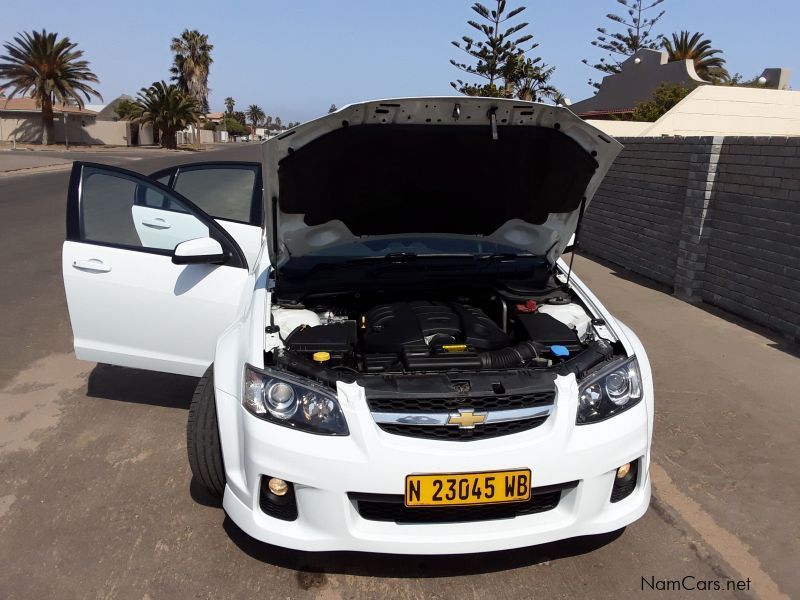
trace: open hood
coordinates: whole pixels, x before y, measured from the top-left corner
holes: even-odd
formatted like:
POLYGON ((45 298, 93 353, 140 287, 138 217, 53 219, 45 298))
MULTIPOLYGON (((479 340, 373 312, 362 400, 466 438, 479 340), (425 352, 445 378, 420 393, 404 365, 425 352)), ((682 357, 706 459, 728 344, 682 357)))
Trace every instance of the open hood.
POLYGON ((586 208, 622 146, 563 107, 503 99, 454 97, 386 100, 354 104, 290 130, 263 143, 265 194, 270 260, 278 268, 292 257, 365 255, 372 251, 383 254, 381 241, 404 239, 456 240, 546 257, 551 264, 558 259, 575 231, 581 211, 586 208))

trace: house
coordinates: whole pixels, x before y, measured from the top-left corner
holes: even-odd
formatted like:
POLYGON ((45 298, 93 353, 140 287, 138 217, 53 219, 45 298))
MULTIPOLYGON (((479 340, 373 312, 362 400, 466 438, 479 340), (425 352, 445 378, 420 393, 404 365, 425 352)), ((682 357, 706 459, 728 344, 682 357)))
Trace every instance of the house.
MULTIPOLYGON (((663 84, 681 84, 690 89, 712 85, 698 76, 692 60, 670 61, 667 51, 643 49, 634 54, 621 64, 621 72, 604 77, 597 93, 593 96, 569 106, 573 112, 585 119, 622 121, 629 120, 638 104, 651 99, 656 89, 663 84)), ((789 71, 785 69, 766 69, 758 80, 762 89, 783 90, 788 89, 789 71)))
POLYGON ((119 121, 120 118, 117 112, 117 109, 122 102, 129 102, 134 101, 134 98, 126 94, 122 94, 107 104, 101 106, 97 113, 97 121, 119 121))
POLYGON ((207 122, 220 123, 222 122, 225 116, 225 112, 213 112, 205 114, 205 119, 207 122))
POLYGON ((620 73, 604 77, 598 92, 592 97, 570 105, 571 110, 609 135, 617 137, 674 136, 800 136, 800 92, 788 91, 790 70, 777 68, 764 70, 754 86, 713 85, 698 77, 692 60, 670 62, 666 51, 641 50, 622 63, 620 73), (651 99, 655 90, 664 83, 681 84, 692 90, 684 99, 655 122, 637 122, 630 120, 637 105, 651 99))
POLYGON ((707 83, 698 76, 691 60, 669 62, 668 52, 644 49, 637 52, 621 64, 621 72, 604 77, 597 92, 594 96, 573 104, 570 108, 577 115, 587 119, 629 120, 637 104, 649 100, 657 88, 664 83, 682 84, 691 89, 707 83))
POLYGON ((777 137, 800 136, 800 91, 746 87, 704 85, 698 87, 655 122, 642 122, 586 119, 592 124, 611 136, 617 137, 710 136, 770 136, 777 137))
POLYGON ((222 123, 225 116, 225 112, 210 112, 212 113, 200 114, 198 121, 201 128, 205 123, 213 123, 217 124, 222 123))
POLYGON ((255 130, 255 135, 257 139, 268 139, 272 137, 281 133, 281 130, 275 129, 274 127, 258 126, 255 130))
MULTIPOLYGON (((27 97, 16 97, 14 98, 0 98, 0 142, 9 142, 15 140, 22 143, 41 143, 42 131, 41 108, 37 106, 35 99, 27 97)), ((71 105, 55 104, 53 108, 55 120, 54 134, 56 143, 63 143, 65 139, 65 122, 67 126, 66 132, 71 141, 78 143, 85 137, 83 128, 92 125, 96 122, 97 113, 71 105)))
MULTIPOLYGON (((123 95, 106 105, 101 105, 99 112, 71 105, 54 104, 54 142, 85 145, 102 145, 125 146, 153 144, 152 129, 148 126, 140 126, 131 122, 117 120, 116 107, 120 101, 131 98, 123 95)), ((0 98, 0 143, 16 142, 21 143, 40 143, 43 129, 41 111, 33 98, 22 97, 20 98, 0 98)))

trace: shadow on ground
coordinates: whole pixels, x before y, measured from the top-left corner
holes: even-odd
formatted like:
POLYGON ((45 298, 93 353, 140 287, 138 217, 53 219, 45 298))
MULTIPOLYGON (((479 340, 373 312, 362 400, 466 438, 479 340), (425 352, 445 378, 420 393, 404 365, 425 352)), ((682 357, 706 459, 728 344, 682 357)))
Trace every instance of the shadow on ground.
POLYGON ((560 559, 590 553, 614 541, 622 535, 624 528, 607 534, 580 537, 522 549, 476 554, 431 556, 417 555, 392 555, 372 553, 340 552, 304 552, 287 549, 263 543, 251 538, 226 516, 223 525, 225 531, 238 548, 253 558, 268 564, 297 571, 298 581, 302 584, 305 579, 313 580, 315 574, 339 574, 407 579, 462 576, 495 572, 525 567, 560 559))
POLYGON ((194 502, 203 506, 217 508, 222 508, 222 503, 221 499, 216 497, 209 493, 207 490, 193 475, 190 482, 189 492, 190 496, 194 502))
MULTIPOLYGON (((719 318, 770 340, 769 346, 795 357, 800 357, 800 344, 796 343, 777 332, 704 302, 690 303, 697 308, 715 317, 719 318)), ((669 295, 673 294, 673 287, 650 279, 604 259, 588 253, 579 254, 578 257, 584 257, 609 269, 612 275, 629 282, 669 295)), ((569 265, 569 255, 564 259, 569 265)), ((576 265, 576 271, 580 269, 576 265)))
POLYGON ((170 408, 188 409, 198 378, 108 365, 99 363, 92 371, 88 380, 87 394, 89 397, 170 408))
MULTIPOLYGON (((668 295, 672 295, 673 291, 673 287, 646 277, 600 257, 586 252, 581 251, 576 254, 577 259, 574 264, 577 273, 580 269, 580 259, 584 258, 607 268, 613 276, 668 295)), ((565 255, 564 259, 569 265, 570 255, 565 255)))

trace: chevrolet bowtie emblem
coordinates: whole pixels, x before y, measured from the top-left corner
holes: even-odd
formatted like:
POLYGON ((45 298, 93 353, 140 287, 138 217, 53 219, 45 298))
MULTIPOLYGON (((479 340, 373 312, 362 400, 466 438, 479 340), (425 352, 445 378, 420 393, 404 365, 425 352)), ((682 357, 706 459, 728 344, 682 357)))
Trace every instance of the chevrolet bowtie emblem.
POLYGON ((476 413, 471 409, 459 409, 458 413, 450 413, 447 423, 449 425, 456 425, 461 429, 473 429, 477 425, 482 424, 486 421, 487 413, 476 413))

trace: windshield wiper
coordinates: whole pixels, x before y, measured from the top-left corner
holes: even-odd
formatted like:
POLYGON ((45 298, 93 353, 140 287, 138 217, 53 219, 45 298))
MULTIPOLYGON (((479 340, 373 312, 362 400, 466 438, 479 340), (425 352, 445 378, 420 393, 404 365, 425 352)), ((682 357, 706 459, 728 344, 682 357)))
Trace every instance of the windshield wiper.
POLYGON ((373 273, 378 273, 395 266, 399 268, 415 265, 419 268, 447 268, 448 264, 453 267, 463 268, 473 266, 480 268, 485 268, 495 264, 521 260, 525 262, 543 260, 535 255, 526 254, 500 253, 492 254, 448 253, 419 254, 412 252, 391 252, 384 255, 344 258, 337 260, 331 258, 308 266, 295 265, 297 271, 313 272, 336 271, 369 267, 373 273))
POLYGON ((411 252, 394 252, 392 253, 388 253, 383 257, 387 262, 394 263, 402 263, 411 262, 415 261, 418 257, 417 253, 411 252))
POLYGON ((350 258, 345 261, 349 264, 367 262, 384 262, 392 264, 408 263, 420 260, 461 259, 465 259, 474 260, 482 257, 467 253, 442 253, 420 254, 412 252, 391 252, 384 255, 350 258))

